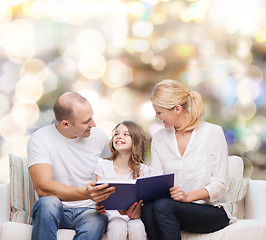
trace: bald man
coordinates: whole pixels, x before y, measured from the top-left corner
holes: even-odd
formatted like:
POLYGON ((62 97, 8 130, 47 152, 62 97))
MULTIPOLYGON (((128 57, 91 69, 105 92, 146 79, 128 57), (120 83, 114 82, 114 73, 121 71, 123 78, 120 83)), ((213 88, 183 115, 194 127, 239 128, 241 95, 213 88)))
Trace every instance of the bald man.
POLYGON ((33 207, 33 223, 32 240, 53 240, 57 239, 57 229, 74 229, 76 233, 74 239, 85 240, 94 240, 101 239, 105 231, 108 221, 107 215, 98 215, 95 209, 95 203, 104 200, 114 192, 114 188, 108 187, 104 185, 95 186, 94 171, 96 165, 99 158, 106 158, 110 156, 109 144, 109 138, 101 129, 97 128, 93 119, 93 111, 90 103, 79 94, 72 92, 67 92, 60 96, 54 106, 54 111, 56 119, 56 123, 42 128, 33 133, 28 143, 28 149, 29 172, 39 199, 36 202, 33 207))

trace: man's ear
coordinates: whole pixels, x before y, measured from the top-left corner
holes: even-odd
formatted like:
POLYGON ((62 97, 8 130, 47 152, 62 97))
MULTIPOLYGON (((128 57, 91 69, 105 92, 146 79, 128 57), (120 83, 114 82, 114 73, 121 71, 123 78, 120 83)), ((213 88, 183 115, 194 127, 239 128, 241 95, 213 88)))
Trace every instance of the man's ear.
POLYGON ((68 128, 70 124, 69 123, 67 120, 62 120, 61 122, 61 126, 64 128, 68 128))
POLYGON ((174 107, 174 111, 179 115, 181 113, 182 109, 181 105, 177 105, 174 107))

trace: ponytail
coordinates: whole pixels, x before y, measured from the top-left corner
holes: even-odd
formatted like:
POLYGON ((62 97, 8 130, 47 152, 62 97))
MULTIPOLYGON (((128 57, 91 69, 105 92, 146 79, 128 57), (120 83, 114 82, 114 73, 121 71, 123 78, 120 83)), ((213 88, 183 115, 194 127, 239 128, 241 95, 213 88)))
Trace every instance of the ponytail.
POLYGON ((196 91, 188 91, 188 97, 187 95, 188 100, 187 101, 188 103, 184 109, 187 109, 189 112, 189 116, 187 121, 185 125, 180 129, 178 130, 185 131, 192 130, 198 126, 201 120, 204 110, 204 102, 201 95, 196 91))
POLYGON ((188 91, 186 87, 181 83, 177 81, 167 79, 160 82, 156 84, 153 90, 151 98, 152 103, 163 108, 170 109, 174 108, 177 105, 181 105, 184 110, 188 110, 189 114, 188 120, 184 126, 178 130, 182 131, 186 131, 191 130, 195 128, 199 125, 204 109, 204 102, 200 94, 196 91, 188 91))

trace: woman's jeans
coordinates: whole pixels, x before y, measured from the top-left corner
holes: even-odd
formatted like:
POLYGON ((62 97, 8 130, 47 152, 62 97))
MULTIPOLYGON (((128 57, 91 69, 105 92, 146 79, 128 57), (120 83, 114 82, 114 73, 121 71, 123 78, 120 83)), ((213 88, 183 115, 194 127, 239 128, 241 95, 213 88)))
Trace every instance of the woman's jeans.
POLYGON ((180 230, 184 230, 188 232, 197 233, 208 233, 216 231, 221 229, 225 227, 229 224, 229 219, 225 211, 222 207, 216 207, 211 205, 192 203, 187 203, 176 201, 170 198, 163 198, 153 202, 143 205, 141 212, 141 218, 144 224, 149 240, 181 240, 180 230))
POLYGON ((53 196, 49 196, 45 197, 41 197, 34 205, 32 214, 33 222, 32 240, 57 240, 57 229, 70 229, 75 230, 76 234, 75 235, 74 240, 100 240, 105 232, 108 222, 108 217, 105 215, 99 215, 95 209, 90 208, 86 207, 76 208, 63 208, 62 202, 57 198, 53 196))

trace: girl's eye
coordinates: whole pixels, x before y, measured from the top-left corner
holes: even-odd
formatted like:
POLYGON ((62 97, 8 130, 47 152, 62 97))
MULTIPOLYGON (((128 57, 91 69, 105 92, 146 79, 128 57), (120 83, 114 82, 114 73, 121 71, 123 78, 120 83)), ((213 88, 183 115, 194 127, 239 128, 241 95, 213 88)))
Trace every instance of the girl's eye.
POLYGON ((157 115, 161 114, 161 112, 156 112, 157 115))

